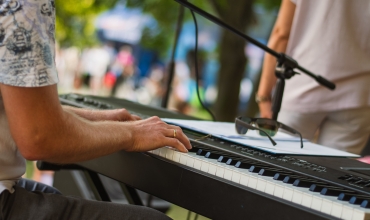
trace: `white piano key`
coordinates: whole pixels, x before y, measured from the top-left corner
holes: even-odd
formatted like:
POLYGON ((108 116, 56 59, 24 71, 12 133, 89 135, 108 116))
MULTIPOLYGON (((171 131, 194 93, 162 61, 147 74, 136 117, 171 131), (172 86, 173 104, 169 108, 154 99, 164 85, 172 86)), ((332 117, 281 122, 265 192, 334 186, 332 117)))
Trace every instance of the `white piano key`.
POLYGON ((341 218, 343 211, 343 207, 346 206, 350 206, 357 207, 354 205, 350 204, 346 201, 341 201, 336 198, 338 197, 332 196, 328 197, 326 199, 331 201, 332 203, 330 214, 330 215, 334 216, 338 218, 341 218))
POLYGON ((370 219, 370 211, 369 209, 365 209, 365 208, 360 207, 355 209, 354 208, 352 219, 355 220, 366 220, 370 219))
POLYGON ((205 161, 202 161, 201 167, 201 171, 206 172, 208 172, 209 167, 209 163, 205 161))
POLYGON ((190 155, 187 161, 187 164, 186 165, 190 167, 194 167, 194 165, 195 159, 192 157, 190 155))
POLYGON ((173 154, 173 161, 180 163, 178 162, 180 162, 180 158, 182 153, 178 152, 179 151, 174 151, 173 154))
POLYGON ((275 187, 274 181, 273 183, 274 179, 273 181, 272 177, 270 181, 266 181, 265 193, 267 193, 271 195, 275 194, 274 193, 275 187))
POLYGON ((342 219, 349 220, 351 220, 353 215, 354 209, 352 207, 344 206, 343 205, 342 214, 342 219))
POLYGON ((240 182, 241 175, 239 171, 235 170, 234 170, 232 174, 232 181, 237 183, 241 183, 240 182))
POLYGON ((170 149, 168 149, 166 153, 166 158, 170 160, 172 160, 173 154, 174 154, 174 150, 170 149))
POLYGON ((208 173, 214 175, 216 175, 217 167, 215 164, 211 163, 209 163, 208 173))
POLYGON ((165 147, 161 148, 160 147, 159 156, 166 158, 165 157, 167 151, 167 148, 165 147))
POLYGON ((328 198, 332 196, 326 196, 322 199, 321 212, 322 212, 326 214, 331 215, 331 211, 332 211, 333 204, 332 200, 331 200, 328 198))
POLYGON ((225 168, 221 166, 217 166, 216 176, 224 178, 225 168))
POLYGON ((319 211, 321 210, 322 202, 322 198, 318 196, 313 196, 311 206, 312 209, 319 211))
POLYGON ((202 161, 201 159, 197 158, 195 158, 194 161, 194 166, 192 166, 196 169, 200 170, 201 169, 202 161))
POLYGON ((184 165, 186 165, 188 157, 188 155, 184 153, 182 153, 180 157, 180 161, 179 162, 184 165))
POLYGON ((285 186, 284 188, 283 199, 290 201, 292 201, 294 191, 292 186, 288 185, 290 186, 285 186))
POLYGON ((343 206, 343 204, 337 203, 333 203, 332 207, 331 212, 330 214, 335 217, 340 218, 341 218, 342 214, 343 206))
POLYGON ((262 178, 259 177, 257 180, 257 185, 256 189, 263 192, 265 191, 266 184, 266 180, 262 178))
POLYGON ((276 181, 274 192, 274 194, 273 195, 279 198, 283 198, 284 190, 285 186, 280 181, 276 181))
POLYGON ((293 186, 291 185, 293 188, 293 193, 292 202, 305 206, 310 208, 311 207, 312 197, 316 193, 309 191, 309 189, 308 188, 300 187, 293 186))
POLYGON ((248 187, 253 188, 251 189, 255 189, 257 188, 258 176, 256 174, 252 173, 251 172, 249 178, 248 183, 248 187))
POLYGON ((297 189, 293 189, 292 203, 293 202, 299 204, 303 203, 302 202, 303 196, 303 192, 297 189))
POLYGON ((240 183, 241 185, 248 186, 249 176, 250 175, 244 172, 241 172, 240 183))
POLYGON ((232 180, 232 176, 233 170, 230 168, 225 168, 224 177, 224 179, 230 180, 231 181, 232 180))

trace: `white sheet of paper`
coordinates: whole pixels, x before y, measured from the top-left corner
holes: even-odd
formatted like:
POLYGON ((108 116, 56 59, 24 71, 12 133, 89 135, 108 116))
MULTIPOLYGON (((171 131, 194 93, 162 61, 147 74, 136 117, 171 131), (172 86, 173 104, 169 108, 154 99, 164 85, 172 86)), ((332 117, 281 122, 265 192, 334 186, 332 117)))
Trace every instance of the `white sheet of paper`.
POLYGON ((361 157, 358 155, 342 151, 316 144, 310 142, 305 139, 303 143, 304 147, 300 149, 300 138, 295 137, 284 133, 278 132, 273 138, 277 144, 274 147, 267 137, 260 136, 256 131, 248 131, 246 135, 240 135, 235 132, 235 123, 225 122, 219 122, 195 120, 187 120, 163 118, 162 120, 168 123, 206 134, 210 134, 216 137, 239 144, 255 148, 272 153, 277 154, 306 155, 324 156, 343 157, 361 157))

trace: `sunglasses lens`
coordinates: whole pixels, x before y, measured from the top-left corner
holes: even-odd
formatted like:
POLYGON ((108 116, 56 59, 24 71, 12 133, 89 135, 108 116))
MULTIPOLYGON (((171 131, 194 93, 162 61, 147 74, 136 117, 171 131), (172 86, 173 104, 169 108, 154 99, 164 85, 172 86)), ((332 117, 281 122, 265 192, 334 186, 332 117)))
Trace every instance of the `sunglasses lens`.
POLYGON ((238 123, 236 123, 235 126, 236 130, 238 134, 246 134, 248 130, 249 129, 244 126, 238 123))
POLYGON ((261 131, 259 131, 259 134, 262 136, 266 136, 266 134, 267 133, 270 136, 272 136, 276 135, 278 128, 278 124, 274 121, 270 120, 266 120, 260 119, 261 120, 257 120, 256 123, 259 129, 263 130, 264 131, 264 132, 261 131))

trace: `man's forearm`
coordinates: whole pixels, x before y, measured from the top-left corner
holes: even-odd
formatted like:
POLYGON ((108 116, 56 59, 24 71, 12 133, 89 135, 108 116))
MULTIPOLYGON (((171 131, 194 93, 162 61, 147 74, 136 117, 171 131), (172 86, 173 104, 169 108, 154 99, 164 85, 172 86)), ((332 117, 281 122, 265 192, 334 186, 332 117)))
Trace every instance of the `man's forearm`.
POLYGON ((133 144, 131 129, 127 122, 105 121, 89 121, 69 111, 65 111, 64 115, 62 120, 56 121, 57 124, 53 125, 48 131, 49 132, 43 134, 44 138, 32 148, 32 159, 39 160, 43 160, 56 163, 70 163, 87 160, 106 155, 122 150, 127 150, 129 151, 133 144))
POLYGON ((129 115, 131 114, 125 109, 104 110, 85 109, 68 106, 63 106, 63 110, 68 112, 73 113, 81 117, 91 121, 123 121, 130 120, 129 115))

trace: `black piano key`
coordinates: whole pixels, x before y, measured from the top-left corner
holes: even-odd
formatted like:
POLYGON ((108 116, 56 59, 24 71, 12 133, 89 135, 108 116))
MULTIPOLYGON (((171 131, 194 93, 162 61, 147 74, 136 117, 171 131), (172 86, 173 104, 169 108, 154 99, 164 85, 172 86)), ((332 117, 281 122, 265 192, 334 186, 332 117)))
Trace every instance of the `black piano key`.
POLYGON ((297 175, 287 175, 283 180, 283 182, 289 184, 293 184, 295 180, 299 179, 302 180, 310 180, 310 179, 297 175))
POLYGON ((233 159, 237 161, 240 160, 234 156, 224 155, 224 154, 220 156, 217 161, 222 163, 226 163, 229 159, 233 159))
POLYGON ((367 200, 363 200, 360 206, 363 208, 370 208, 370 199, 365 199, 367 200))
POLYGON ((343 189, 339 189, 327 188, 323 188, 320 193, 321 195, 332 196, 338 196, 342 193, 355 193, 355 191, 343 189))
POLYGON ((196 154, 200 156, 205 156, 208 151, 204 149, 199 149, 196 154))
POLYGON ((350 204, 359 205, 363 202, 363 201, 368 200, 370 199, 370 196, 366 196, 356 195, 357 196, 352 196, 350 200, 349 201, 350 204))
POLYGON ((189 152, 192 152, 197 153, 197 152, 200 148, 199 149, 198 145, 192 145, 192 149, 189 149, 189 152))
POLYGON ((341 201, 348 201, 354 196, 359 195, 356 193, 343 193, 339 194, 339 195, 337 199, 341 201))
POLYGON ((275 174, 273 178, 274 180, 283 181, 286 176, 291 175, 289 174, 282 173, 278 173, 276 174, 275 174))
POLYGON ((235 166, 238 161, 239 160, 233 159, 231 159, 231 158, 227 160, 226 164, 228 165, 235 166))
POLYGON ((225 156, 220 156, 217 161, 221 163, 226 163, 227 161, 227 160, 231 159, 225 156))
POLYGON ((331 186, 319 184, 312 184, 309 189, 310 191, 315 192, 321 192, 321 190, 325 188, 336 189, 342 189, 344 188, 333 186, 331 186))
MULTIPOLYGON (((281 173, 285 172, 280 169, 261 169, 258 174, 262 176, 267 176, 272 177, 276 175, 274 174, 281 173)), ((285 174, 291 174, 290 172, 286 172, 285 174)))
POLYGON ((205 156, 206 158, 213 159, 217 159, 222 155, 215 153, 211 152, 207 152, 205 156))
POLYGON ((320 181, 312 180, 296 179, 293 184, 293 186, 299 187, 303 187, 308 188, 312 185, 314 184, 327 185, 329 185, 325 183, 320 181))
POLYGON ((256 166, 254 165, 250 167, 249 170, 251 172, 256 173, 260 173, 258 172, 262 169, 267 169, 271 167, 261 166, 256 166))
POLYGON ((256 163, 252 164, 254 163, 251 161, 246 162, 248 161, 241 162, 243 161, 238 161, 235 165, 236 168, 244 169, 248 169, 256 163))

